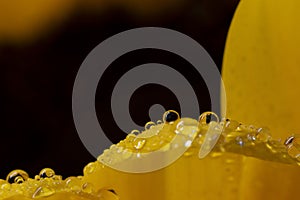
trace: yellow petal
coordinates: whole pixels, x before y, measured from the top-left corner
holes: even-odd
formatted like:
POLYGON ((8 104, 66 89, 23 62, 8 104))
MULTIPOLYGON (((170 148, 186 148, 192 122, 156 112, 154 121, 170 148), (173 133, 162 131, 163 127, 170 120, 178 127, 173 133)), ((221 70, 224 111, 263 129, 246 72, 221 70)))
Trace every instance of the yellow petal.
MULTIPOLYGON (((229 33, 225 50, 223 66, 223 79, 226 87, 227 105, 227 116, 251 124, 268 126, 271 130, 274 137, 284 139, 289 135, 300 132, 299 114, 300 108, 298 105, 300 94, 300 53, 300 25, 299 27, 300 14, 299 9, 300 5, 300 1, 294 0, 242 0, 233 19, 229 33)), ((241 199, 292 199, 294 196, 291 191, 296 191, 299 185, 298 181, 300 177, 300 168, 289 169, 289 171, 280 170, 280 164, 268 163, 270 164, 261 163, 257 160, 246 160, 241 185, 241 199)))

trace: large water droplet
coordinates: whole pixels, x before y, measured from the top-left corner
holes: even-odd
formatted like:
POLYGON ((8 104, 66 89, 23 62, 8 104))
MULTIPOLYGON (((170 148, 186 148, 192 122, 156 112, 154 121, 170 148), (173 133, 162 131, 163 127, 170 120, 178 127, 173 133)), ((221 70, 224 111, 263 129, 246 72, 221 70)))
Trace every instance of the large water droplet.
POLYGON ((13 183, 22 183, 28 179, 29 177, 29 176, 25 171, 21 170, 14 170, 8 174, 6 180, 8 182, 12 184, 13 183))
POLYGON ((173 123, 177 120, 180 119, 179 113, 173 110, 169 110, 165 112, 163 116, 163 122, 166 123, 173 123))

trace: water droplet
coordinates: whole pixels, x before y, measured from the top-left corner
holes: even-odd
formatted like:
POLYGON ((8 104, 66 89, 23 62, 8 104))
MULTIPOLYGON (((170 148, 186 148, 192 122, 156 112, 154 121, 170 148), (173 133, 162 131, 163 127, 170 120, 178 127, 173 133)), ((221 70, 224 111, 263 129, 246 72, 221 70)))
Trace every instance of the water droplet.
POLYGON ((158 125, 163 123, 163 121, 161 120, 157 120, 156 124, 158 125))
POLYGON ((226 131, 232 132, 230 131, 235 131, 240 124, 238 121, 232 120, 227 119, 225 123, 225 127, 226 131))
POLYGON ((247 134, 247 139, 250 141, 255 141, 256 139, 256 133, 251 132, 247 134))
POLYGON ((146 142, 146 140, 141 138, 136 138, 134 142, 133 141, 134 147, 137 151, 138 150, 142 149, 144 146, 146 142))
POLYGON ((13 171, 9 173, 6 179, 7 182, 12 184, 13 183, 22 183, 28 179, 29 177, 29 176, 25 171, 21 170, 13 170, 13 171))
POLYGON ((206 112, 202 113, 199 117, 199 120, 198 120, 200 124, 208 124, 213 121, 217 122, 218 123, 219 123, 219 119, 218 115, 213 112, 206 112))
POLYGON ((259 141, 266 142, 270 140, 271 140, 271 136, 270 131, 268 128, 264 127, 263 128, 259 128, 257 131, 257 133, 256 137, 259 141))
POLYGON ((178 119, 180 119, 179 113, 173 110, 169 110, 165 112, 163 116, 163 122, 166 123, 172 123, 176 121, 178 119))
POLYGON ((55 176, 55 171, 53 169, 49 168, 45 168, 41 170, 39 174, 39 177, 42 178, 53 178, 51 177, 55 176))
POLYGON ((86 193, 93 193, 94 191, 94 186, 90 183, 84 183, 82 186, 82 191, 86 193))
POLYGON ((76 191, 80 191, 81 189, 82 182, 80 178, 74 177, 70 177, 65 180, 66 186, 67 187, 71 190, 76 191))
POLYGON ((92 162, 90 163, 85 166, 83 171, 84 175, 88 175, 93 173, 95 171, 96 167, 96 163, 94 162, 92 162))
POLYGON ((146 129, 144 130, 148 130, 152 127, 155 126, 155 123, 151 121, 146 123, 144 128, 146 129))
POLYGON ((32 198, 36 198, 47 197, 52 195, 56 192, 55 191, 53 188, 41 187, 42 186, 38 187, 35 191, 32 196, 32 198))
POLYGON ((7 183, 7 182, 3 183, 2 182, 0 189, 3 190, 9 190, 11 188, 11 184, 7 183))
POLYGON ((288 137, 285 142, 284 144, 286 145, 288 154, 292 157, 295 158, 299 161, 300 161, 300 135, 294 135, 289 137, 288 137))
POLYGON ((243 146, 244 146, 244 142, 243 138, 238 136, 237 138, 236 136, 236 141, 238 145, 243 146))
POLYGON ((192 143, 192 141, 191 140, 187 140, 184 145, 186 146, 184 147, 190 147, 192 143))
POLYGON ((122 153, 123 154, 121 154, 123 159, 125 160, 131 157, 133 153, 129 150, 125 149, 122 153))
POLYGON ((131 134, 127 134, 130 135, 132 134, 135 135, 135 136, 141 133, 140 132, 139 130, 133 130, 129 133, 131 134))

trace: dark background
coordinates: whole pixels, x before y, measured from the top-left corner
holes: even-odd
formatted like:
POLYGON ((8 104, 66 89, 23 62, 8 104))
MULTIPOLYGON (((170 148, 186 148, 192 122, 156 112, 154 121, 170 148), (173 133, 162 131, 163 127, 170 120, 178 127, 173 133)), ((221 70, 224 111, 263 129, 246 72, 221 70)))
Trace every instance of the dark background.
MULTIPOLYGON (((128 29, 146 26, 156 26, 169 28, 180 31, 198 41, 208 52, 221 71, 222 59, 227 32, 238 0, 221 1, 217 0, 162 0, 158 2, 131 0, 126 3, 119 1, 86 1, 54 1, 45 11, 34 13, 41 6, 30 0, 25 6, 11 3, 0 7, 0 65, 1 69, 0 100, 1 119, 0 124, 0 178, 4 179, 11 170, 19 168, 23 169, 33 176, 45 167, 50 167, 63 176, 78 175, 82 173, 82 169, 87 163, 95 160, 85 148, 81 142, 74 126, 72 112, 72 89, 76 74, 82 62, 91 50, 103 40, 115 34, 128 29), (30 17, 26 18, 22 13, 28 11, 30 17)), ((139 116, 138 121, 147 122, 147 116, 132 112, 132 116, 139 116)))

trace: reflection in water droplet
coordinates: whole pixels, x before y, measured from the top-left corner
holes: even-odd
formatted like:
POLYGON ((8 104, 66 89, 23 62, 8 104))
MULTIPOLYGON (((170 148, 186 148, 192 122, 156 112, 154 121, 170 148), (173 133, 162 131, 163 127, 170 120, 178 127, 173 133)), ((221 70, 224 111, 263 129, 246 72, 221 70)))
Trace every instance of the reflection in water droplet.
POLYGON ((184 145, 186 146, 184 147, 190 147, 192 143, 192 141, 191 140, 187 140, 184 145))
POLYGON ((154 126, 155 124, 155 123, 151 121, 146 123, 144 128, 146 129, 144 130, 147 130, 154 126))
POLYGON ((13 171, 9 173, 6 179, 6 181, 12 184, 13 183, 22 183, 28 179, 29 177, 29 176, 25 171, 21 170, 13 170, 13 171))
POLYGON ((39 174, 39 177, 42 178, 53 178, 51 177, 55 176, 55 171, 53 169, 49 168, 45 168, 41 170, 39 174))
POLYGON ((35 191, 32 196, 32 198, 36 198, 47 197, 53 195, 55 192, 55 190, 51 188, 41 187, 42 186, 38 187, 35 191))

